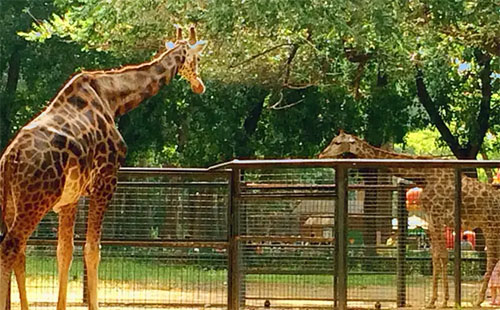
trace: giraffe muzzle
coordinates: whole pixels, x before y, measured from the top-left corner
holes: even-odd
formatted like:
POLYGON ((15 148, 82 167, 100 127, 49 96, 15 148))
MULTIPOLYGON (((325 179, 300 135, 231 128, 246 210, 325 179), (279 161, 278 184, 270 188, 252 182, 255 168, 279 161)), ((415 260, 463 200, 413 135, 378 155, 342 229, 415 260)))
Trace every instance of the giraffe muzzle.
POLYGON ((198 94, 202 94, 205 92, 205 88, 204 84, 200 78, 198 76, 195 80, 191 81, 191 88, 194 93, 198 94))

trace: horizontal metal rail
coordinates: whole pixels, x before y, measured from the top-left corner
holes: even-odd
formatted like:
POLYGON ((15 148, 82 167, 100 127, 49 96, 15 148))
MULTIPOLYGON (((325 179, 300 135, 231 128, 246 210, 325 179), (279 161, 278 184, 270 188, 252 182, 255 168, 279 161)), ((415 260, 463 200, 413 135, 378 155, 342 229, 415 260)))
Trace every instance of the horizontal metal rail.
MULTIPOLYGON (((335 184, 318 185, 314 184, 291 184, 261 183, 241 183, 241 190, 280 190, 278 189, 286 190, 308 190, 327 191, 333 192, 337 189, 335 184)), ((347 188, 351 190, 372 189, 377 189, 391 191, 399 190, 401 186, 389 184, 350 184, 347 188)), ((416 183, 409 183, 404 185, 409 187, 416 186, 416 183)))
MULTIPOLYGON (((133 302, 129 303, 119 302, 98 302, 99 306, 105 308, 114 308, 141 307, 156 309, 161 307, 162 308, 166 306, 174 308, 199 308, 200 306, 207 309, 214 308, 222 307, 226 307, 226 304, 218 303, 212 303, 208 305, 200 303, 173 303, 169 302, 163 303, 155 302, 147 303, 133 302)), ((37 307, 43 308, 56 306, 58 302, 30 302, 30 307, 39 308, 37 307)), ((87 308, 87 303, 79 302, 67 302, 67 308, 76 307, 81 307, 87 308)))
POLYGON ((174 188, 191 187, 219 187, 226 186, 229 184, 226 182, 145 182, 123 181, 119 181, 117 186, 128 187, 170 187, 174 188))
POLYGON ((153 176, 176 175, 187 175, 185 174, 194 175, 211 175, 226 176, 232 171, 229 169, 220 169, 217 171, 210 171, 210 169, 204 168, 155 168, 121 167, 118 173, 119 176, 139 176, 143 177, 148 176, 153 176))
POLYGON ((294 275, 298 276, 315 275, 327 275, 334 276, 334 269, 332 265, 333 268, 320 270, 321 269, 305 269, 301 268, 300 270, 280 270, 276 268, 271 269, 269 268, 260 268, 252 267, 242 268, 240 269, 246 273, 244 274, 261 275, 294 275))
POLYGON ((415 159, 341 159, 284 159, 282 160, 234 160, 209 167, 208 170, 213 171, 221 169, 229 169, 234 168, 238 169, 253 168, 271 168, 294 167, 307 168, 311 167, 324 168, 333 168, 340 165, 353 168, 368 167, 381 167, 388 168, 392 167, 407 168, 417 168, 421 169, 432 168, 496 168, 500 167, 500 160, 494 160, 481 161, 475 160, 453 160, 431 159, 427 160, 415 159))
POLYGON ((237 236, 236 239, 240 241, 263 242, 269 241, 270 242, 311 242, 330 243, 334 241, 334 238, 329 238, 307 237, 301 237, 279 236, 260 236, 253 235, 249 236, 237 236))
POLYGON ((334 198, 336 197, 334 193, 330 194, 320 193, 265 193, 259 194, 243 193, 235 197, 242 199, 246 199, 250 200, 257 199, 283 199, 290 198, 307 200, 328 199, 334 198))
MULTIPOLYGON (((289 301, 287 300, 293 301, 297 301, 301 300, 306 301, 323 301, 332 302, 336 300, 333 298, 324 298, 306 297, 302 298, 286 297, 265 297, 249 296, 245 296, 246 299, 251 300, 260 300, 289 301)), ((378 298, 374 299, 364 298, 349 298, 349 301, 360 302, 373 302, 377 301, 382 302, 393 302, 397 299, 385 298, 378 298)), ((327 306, 308 306, 307 309, 321 309, 327 306)), ((365 309, 363 308, 351 308, 354 309, 365 309)))
MULTIPOLYGON (((161 240, 102 240, 100 245, 119 246, 126 246, 149 247, 184 247, 188 248, 197 247, 202 247, 217 248, 222 249, 227 248, 227 241, 212 241, 208 240, 198 241, 183 241, 171 240, 167 241, 161 240)), ((28 240, 28 245, 57 245, 57 239, 43 239, 33 238, 28 240)), ((85 239, 77 239, 74 241, 75 245, 85 245, 85 239)))

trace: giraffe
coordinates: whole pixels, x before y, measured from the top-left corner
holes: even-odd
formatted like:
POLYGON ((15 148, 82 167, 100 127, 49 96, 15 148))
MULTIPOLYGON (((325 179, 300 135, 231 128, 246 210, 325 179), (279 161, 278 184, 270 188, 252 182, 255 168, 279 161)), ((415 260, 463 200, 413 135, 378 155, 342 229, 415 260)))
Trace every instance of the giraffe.
MULTIPOLYGON (((454 227, 454 173, 453 169, 439 168, 422 169, 418 168, 389 168, 390 173, 399 177, 413 180, 423 188, 421 196, 422 208, 426 215, 429 226, 428 231, 430 237, 433 267, 432 294, 431 299, 427 307, 434 308, 437 300, 438 290, 438 278, 441 273, 444 296, 441 306, 446 307, 449 299, 449 294, 447 274, 448 254, 444 232, 445 226, 454 227)), ((471 230, 479 227, 483 232, 485 237, 487 250, 487 270, 480 287, 478 298, 473 304, 478 307, 484 301, 489 280, 493 269, 500 256, 500 248, 498 243, 500 235, 500 219, 497 214, 500 203, 500 196, 495 188, 489 185, 464 175, 462 179, 462 228, 471 230)), ((353 155, 358 158, 397 159, 434 159, 428 156, 415 156, 387 151, 373 146, 356 136, 340 131, 339 135, 333 138, 329 146, 320 153, 319 158, 338 158, 348 154, 353 155)))
POLYGON ((136 107, 145 99, 157 94, 161 86, 166 85, 178 74, 189 82, 194 93, 201 94, 206 89, 198 73, 199 56, 207 42, 197 40, 195 28, 191 26, 189 30, 189 40, 182 39, 182 30, 179 26, 176 32, 177 38, 175 42, 168 42, 166 51, 157 54, 151 61, 118 69, 99 71, 83 71, 72 76, 63 86, 42 112, 19 130, 2 154, 0 161, 0 201, 5 231, 0 246, 0 309, 6 309, 8 283, 13 269, 18 285, 22 310, 28 310, 25 281, 25 251, 27 240, 45 214, 52 209, 59 214, 57 257, 59 287, 57 309, 62 310, 66 308, 68 273, 72 261, 74 244, 73 239, 77 202, 82 195, 90 198, 84 254, 88 283, 88 309, 98 309, 97 284, 97 272, 100 259, 100 241, 103 216, 117 185, 117 172, 126 155, 126 145, 115 124, 115 117, 125 114, 136 107))

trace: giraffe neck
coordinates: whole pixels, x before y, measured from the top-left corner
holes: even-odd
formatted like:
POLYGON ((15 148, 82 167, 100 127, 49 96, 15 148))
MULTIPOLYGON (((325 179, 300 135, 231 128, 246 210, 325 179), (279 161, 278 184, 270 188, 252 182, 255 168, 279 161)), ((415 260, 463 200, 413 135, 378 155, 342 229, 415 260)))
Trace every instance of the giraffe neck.
POLYGON ((360 152, 357 154, 359 158, 367 158, 388 159, 416 159, 421 158, 421 157, 404 154, 396 153, 385 150, 372 146, 367 143, 365 143, 366 145, 362 148, 360 148, 360 152))
MULTIPOLYGON (((362 140, 359 140, 358 151, 356 155, 359 158, 391 159, 431 159, 434 157, 426 156, 418 156, 398 153, 392 152, 373 146, 362 140)), ((427 179, 426 174, 432 170, 424 170, 416 168, 389 168, 389 171, 393 174, 399 177, 407 179, 419 179, 421 183, 421 181, 427 179)))
MULTIPOLYGON (((125 114, 138 106, 142 101, 155 95, 163 85, 169 84, 172 79, 177 73, 179 68, 181 68, 185 60, 186 50, 186 46, 180 45, 155 57, 149 62, 133 66, 127 66, 120 69, 114 69, 102 71, 93 71, 81 73, 79 79, 75 79, 73 83, 75 87, 80 87, 81 93, 86 93, 92 97, 96 97, 94 101, 90 100, 90 102, 96 105, 101 105, 104 110, 110 112, 113 117, 125 114), (81 80, 80 85, 77 80, 81 80)), ((79 101, 79 98, 68 97, 67 101, 79 101)), ((89 98, 80 98, 84 101, 89 98)))

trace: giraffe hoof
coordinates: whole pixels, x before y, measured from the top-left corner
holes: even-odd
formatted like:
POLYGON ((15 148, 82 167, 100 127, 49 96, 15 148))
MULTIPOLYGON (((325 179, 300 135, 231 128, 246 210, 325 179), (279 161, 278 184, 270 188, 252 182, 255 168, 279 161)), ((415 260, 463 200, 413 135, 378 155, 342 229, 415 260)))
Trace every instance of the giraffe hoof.
POLYGON ((443 302, 440 306, 440 308, 449 308, 448 304, 446 303, 448 302, 443 302))
POLYGON ((475 302, 474 300, 473 306, 476 307, 481 307, 481 304, 484 302, 481 300, 476 300, 475 302))
POLYGON ((435 309, 436 307, 434 302, 432 302, 428 304, 425 306, 425 308, 430 309, 435 309))

